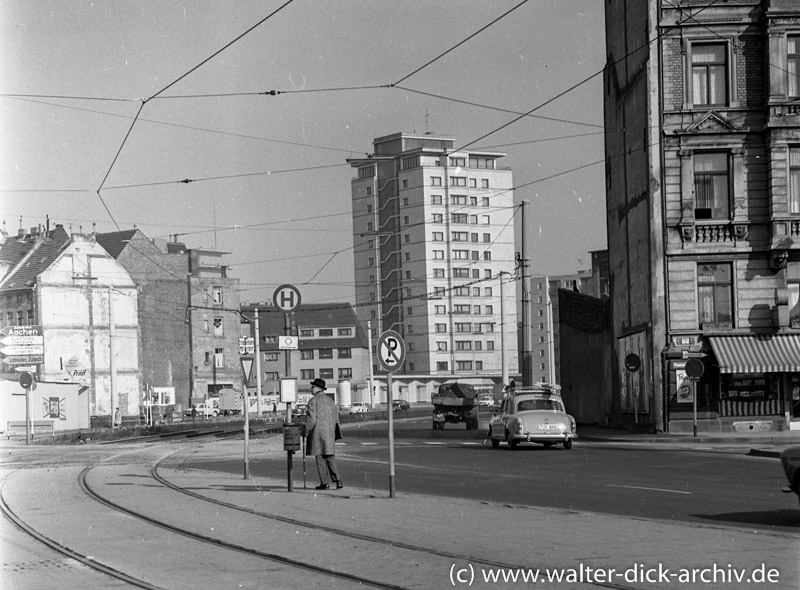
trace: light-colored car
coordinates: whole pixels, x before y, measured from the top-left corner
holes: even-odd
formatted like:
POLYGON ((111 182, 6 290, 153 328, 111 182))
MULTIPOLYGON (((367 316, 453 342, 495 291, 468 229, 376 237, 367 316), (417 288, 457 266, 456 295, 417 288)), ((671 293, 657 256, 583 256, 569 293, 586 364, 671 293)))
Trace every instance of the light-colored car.
POLYGON ((489 421, 489 437, 494 448, 500 447, 500 441, 505 441, 510 449, 515 449, 519 443, 540 443, 547 447, 558 443, 563 445, 565 449, 571 449, 573 441, 577 436, 575 419, 566 413, 560 390, 557 386, 545 384, 537 384, 530 388, 520 388, 504 398, 499 409, 489 421))
POLYGON ((788 486, 782 488, 782 491, 788 493, 796 493, 800 501, 800 446, 788 448, 782 451, 780 457, 788 482, 788 486))
POLYGON ((493 396, 489 395, 481 395, 478 399, 478 405, 485 407, 494 407, 495 403, 493 396))
MULTIPOLYGON (((196 416, 205 418, 212 417, 216 418, 219 414, 219 410, 218 408, 206 403, 199 403, 194 406, 196 416)), ((192 416, 192 408, 187 409, 189 410, 184 411, 184 416, 192 416)))
POLYGON ((297 404, 292 410, 292 416, 305 416, 307 413, 307 404, 306 404, 300 403, 302 404, 297 404))
POLYGON ((362 402, 354 402, 351 406, 349 410, 349 414, 360 414, 368 412, 368 405, 362 402))

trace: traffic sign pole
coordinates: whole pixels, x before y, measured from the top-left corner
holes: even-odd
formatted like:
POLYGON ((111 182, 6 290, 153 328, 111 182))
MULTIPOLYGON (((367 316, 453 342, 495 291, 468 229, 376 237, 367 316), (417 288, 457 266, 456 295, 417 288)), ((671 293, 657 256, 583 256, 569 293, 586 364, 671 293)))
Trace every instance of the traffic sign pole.
POLYGON ((387 409, 389 460, 389 497, 395 497, 395 469, 394 446, 393 410, 392 378, 393 372, 397 370, 403 365, 405 357, 405 344, 400 334, 389 329, 381 335, 378 342, 377 350, 379 363, 387 372, 387 409))
POLYGON ((394 441, 393 414, 392 377, 392 372, 387 373, 387 401, 388 423, 388 437, 389 459, 389 494, 390 498, 395 497, 395 464, 394 441))

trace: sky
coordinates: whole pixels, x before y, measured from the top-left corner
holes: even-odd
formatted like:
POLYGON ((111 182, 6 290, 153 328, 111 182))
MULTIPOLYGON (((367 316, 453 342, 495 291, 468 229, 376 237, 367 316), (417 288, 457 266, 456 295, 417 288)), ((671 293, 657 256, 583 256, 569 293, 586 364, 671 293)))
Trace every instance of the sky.
POLYGON ((372 152, 372 139, 399 132, 431 133, 454 137, 456 146, 506 152, 499 164, 514 169, 515 201, 527 200, 531 207, 531 274, 567 274, 590 268, 590 251, 606 248, 602 73, 605 57, 603 3, 596 0, 244 0, 230 1, 2 0, 0 7, 0 220, 11 235, 49 221, 77 233, 120 231, 137 227, 150 238, 177 239, 191 248, 214 248, 229 252, 230 275, 240 280, 242 302, 269 302, 277 285, 296 284, 306 302, 354 301, 350 183, 355 171, 345 160, 372 152))

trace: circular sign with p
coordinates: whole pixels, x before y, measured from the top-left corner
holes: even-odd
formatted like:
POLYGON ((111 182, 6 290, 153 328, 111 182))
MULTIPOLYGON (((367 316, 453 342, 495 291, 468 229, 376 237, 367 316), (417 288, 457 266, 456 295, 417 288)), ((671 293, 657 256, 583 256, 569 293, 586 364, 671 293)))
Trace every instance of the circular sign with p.
POLYGON ((392 330, 387 330, 381 334, 378 343, 377 349, 379 364, 386 372, 393 372, 398 370, 404 362, 405 354, 405 344, 400 334, 392 330))

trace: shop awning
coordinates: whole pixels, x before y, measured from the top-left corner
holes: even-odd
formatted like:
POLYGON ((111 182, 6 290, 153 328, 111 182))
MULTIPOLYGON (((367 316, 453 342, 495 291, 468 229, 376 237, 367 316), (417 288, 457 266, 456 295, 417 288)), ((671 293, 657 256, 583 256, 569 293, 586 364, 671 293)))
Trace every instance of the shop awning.
POLYGON ((718 337, 708 337, 719 364, 721 373, 800 372, 800 335, 749 335, 718 337))

